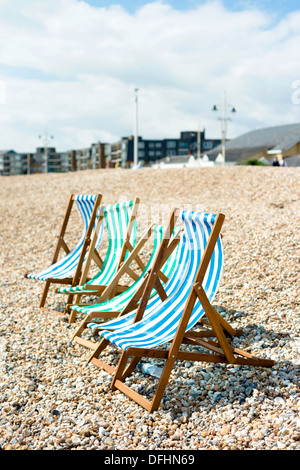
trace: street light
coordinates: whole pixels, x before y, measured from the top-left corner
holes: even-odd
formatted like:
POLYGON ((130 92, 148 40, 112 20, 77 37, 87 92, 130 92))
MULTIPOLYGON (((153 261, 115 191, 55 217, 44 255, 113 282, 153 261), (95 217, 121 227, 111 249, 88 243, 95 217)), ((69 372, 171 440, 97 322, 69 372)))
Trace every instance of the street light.
POLYGON ((137 167, 138 163, 138 93, 139 89, 137 88, 136 87, 134 91, 135 93, 135 110, 134 129, 134 167, 137 167))
MULTIPOLYGON (((227 121, 232 119, 227 117, 226 112, 227 106, 231 106, 232 105, 227 105, 226 100, 226 90, 224 90, 223 98, 222 111, 221 125, 222 133, 222 147, 223 165, 225 165, 226 141, 227 125, 227 121)), ((213 105, 212 111, 218 111, 218 109, 217 105, 213 105)), ((232 113, 236 113, 236 108, 232 107, 231 111, 232 113)))
MULTIPOLYGON (((40 140, 43 136, 44 137, 44 146, 45 164, 45 173, 48 173, 48 145, 49 141, 48 139, 47 126, 45 130, 45 134, 46 135, 42 136, 40 134, 39 138, 40 140)), ((50 135, 50 139, 52 139, 55 137, 51 136, 50 135)))
POLYGON ((201 132, 200 125, 198 126, 197 137, 197 158, 200 159, 201 155, 201 132))

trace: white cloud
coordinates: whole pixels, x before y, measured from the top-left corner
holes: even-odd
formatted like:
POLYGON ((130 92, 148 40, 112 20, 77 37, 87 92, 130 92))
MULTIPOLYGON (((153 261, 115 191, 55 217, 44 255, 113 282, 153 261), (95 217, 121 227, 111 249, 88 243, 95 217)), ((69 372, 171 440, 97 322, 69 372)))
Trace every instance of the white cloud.
POLYGON ((9 2, 0 0, 0 81, 5 82, 6 102, 0 106, 1 131, 0 148, 10 147, 31 152, 37 144, 37 137, 47 125, 59 150, 89 146, 92 140, 112 141, 133 132, 133 88, 139 86, 139 129, 144 138, 177 137, 181 130, 197 129, 199 124, 207 129, 207 136, 220 137, 220 125, 211 110, 213 104, 221 104, 223 91, 226 87, 229 102, 237 108, 238 112, 228 127, 229 138, 256 127, 300 121, 300 107, 292 102, 292 83, 300 77, 298 70, 300 59, 300 11, 289 14, 276 24, 268 14, 257 9, 234 12, 225 9, 220 1, 211 1, 186 11, 178 11, 161 2, 150 2, 132 15, 119 6, 107 8, 95 8, 82 1, 70 0, 13 0, 9 2))

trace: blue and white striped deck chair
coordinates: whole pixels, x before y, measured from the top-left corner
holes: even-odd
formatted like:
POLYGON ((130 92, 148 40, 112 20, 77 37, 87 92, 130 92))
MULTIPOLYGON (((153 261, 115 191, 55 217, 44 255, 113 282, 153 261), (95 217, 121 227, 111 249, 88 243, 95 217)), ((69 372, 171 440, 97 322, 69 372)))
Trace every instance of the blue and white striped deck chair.
MULTIPOLYGON (((105 340, 121 349, 122 353, 111 384, 111 388, 120 390, 145 408, 150 413, 158 408, 176 360, 215 362, 268 366, 273 365, 273 361, 255 358, 248 353, 232 348, 226 337, 225 332, 232 337, 241 333, 231 327, 218 313, 211 304, 219 285, 223 262, 223 253, 220 232, 224 219, 224 214, 209 214, 182 210, 179 214, 183 222, 184 230, 180 247, 182 256, 181 261, 168 282, 174 282, 173 292, 163 301, 156 296, 157 301, 149 310, 147 306, 149 293, 156 276, 159 261, 153 265, 141 302, 131 325, 119 328, 114 331, 104 330, 99 333, 105 340), (124 383, 125 379, 133 370, 142 357, 166 359, 159 382, 152 401, 145 398, 124 383), (209 349, 213 354, 179 350, 183 344, 209 349), (208 326, 206 331, 190 331, 201 322, 204 315, 208 318, 208 326), (209 337, 216 337, 218 341, 212 341, 209 337), (132 361, 126 366, 130 356, 132 361)), ((110 366, 107 371, 113 372, 110 366)), ((175 213, 170 217, 174 219, 175 213)), ((112 328, 108 323, 107 328, 112 328)))
MULTIPOLYGON (((40 303, 40 308, 44 308, 47 296, 51 283, 68 284, 77 284, 80 278, 83 267, 86 261, 92 235, 95 230, 97 218, 99 214, 99 207, 102 199, 102 195, 71 195, 67 207, 64 219, 62 224, 54 254, 52 260, 51 265, 39 272, 27 273, 25 277, 33 279, 45 281, 46 282, 40 303), (83 228, 81 237, 73 249, 69 249, 64 238, 70 217, 74 202, 75 202, 81 216, 83 223, 83 228), (64 251, 65 255, 59 259, 60 251, 64 251)), ((95 247, 98 248, 101 242, 103 230, 102 223, 98 230, 95 247)))
MULTIPOLYGON (((80 305, 80 299, 82 295, 95 296, 105 300, 104 293, 120 267, 135 247, 137 235, 137 223, 136 218, 139 202, 139 198, 129 201, 107 206, 101 208, 105 226, 108 236, 108 246, 103 264, 100 270, 93 278, 84 283, 85 279, 81 278, 77 285, 69 287, 63 287, 56 290, 57 293, 75 296, 74 304, 80 305)), ((128 286, 117 285, 115 288, 116 293, 124 291, 128 286)), ((69 322, 74 323, 76 314, 74 310, 70 313, 69 322)), ((70 304, 67 304, 66 312, 70 312, 70 304)), ((130 275, 135 276, 134 271, 130 275)))
MULTIPOLYGON (((95 342, 82 338, 81 334, 88 325, 90 330, 96 330, 101 323, 110 318, 119 317, 136 308, 143 292, 147 277, 153 264, 165 231, 165 226, 159 225, 155 225, 150 227, 137 244, 135 250, 138 254, 153 234, 153 248, 149 259, 137 280, 122 293, 103 302, 85 306, 72 305, 71 309, 84 315, 84 318, 75 332, 72 339, 82 345, 90 349, 94 349, 98 346, 95 342)), ((177 263, 179 236, 182 227, 176 227, 174 231, 173 242, 171 248, 167 254, 167 259, 161 269, 160 278, 163 283, 166 283, 177 263)), ((120 269, 115 277, 114 282, 117 283, 136 256, 134 252, 132 252, 120 269)), ((153 288, 153 295, 157 291, 153 288)))

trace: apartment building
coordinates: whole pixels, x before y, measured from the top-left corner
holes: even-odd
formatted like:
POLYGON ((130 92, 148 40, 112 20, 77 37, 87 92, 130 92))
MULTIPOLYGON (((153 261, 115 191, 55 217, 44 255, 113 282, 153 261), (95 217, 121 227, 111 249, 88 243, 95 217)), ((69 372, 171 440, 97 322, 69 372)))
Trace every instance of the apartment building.
MULTIPOLYGON (((38 147, 34 153, 27 154, 23 153, 18 153, 13 150, 9 150, 0 152, 0 174, 5 176, 14 175, 51 172, 57 172, 80 171, 89 169, 110 168, 129 168, 133 165, 134 159, 134 136, 123 137, 118 141, 114 143, 94 143, 89 147, 61 152, 57 152, 55 147, 38 147)), ((143 139, 140 135, 138 138, 138 160, 141 165, 148 166, 167 157, 181 157, 189 155, 196 155, 198 151, 199 139, 198 133, 194 131, 186 131, 180 133, 179 138, 147 139, 143 139)), ((200 134, 200 149, 201 153, 205 152, 212 149, 220 143, 220 140, 212 139, 207 139, 204 130, 200 134)))
MULTIPOLYGON (((200 143, 200 154, 212 149, 220 143, 221 139, 207 139, 205 135, 205 130, 202 130, 199 136, 197 131, 189 131, 181 132, 179 138, 149 139, 143 139, 140 135, 138 138, 138 161, 143 165, 148 166, 164 158, 178 156, 196 155, 198 151, 198 146, 200 143)), ((130 167, 134 161, 134 136, 124 137, 119 141, 107 147, 106 152, 106 157, 109 163, 109 167, 115 167, 119 166, 125 168, 130 167)))
POLYGON ((28 164, 27 159, 27 155, 25 154, 18 153, 13 150, 2 150, 0 153, 0 176, 10 176, 22 174, 27 174, 27 168, 28 164))

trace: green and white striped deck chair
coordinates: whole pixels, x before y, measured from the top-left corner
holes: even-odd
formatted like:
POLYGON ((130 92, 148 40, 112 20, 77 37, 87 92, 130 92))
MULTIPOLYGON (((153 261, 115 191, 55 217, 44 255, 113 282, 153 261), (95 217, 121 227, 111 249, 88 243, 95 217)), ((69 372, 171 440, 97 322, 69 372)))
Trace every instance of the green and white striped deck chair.
MULTIPOLYGON (((136 258, 136 255, 150 238, 153 234, 153 247, 151 255, 141 274, 135 282, 124 292, 108 300, 98 303, 86 306, 72 305, 71 309, 85 316, 72 338, 80 344, 90 349, 96 349, 97 343, 82 338, 81 334, 87 327, 92 330, 105 321, 124 315, 137 307, 139 301, 142 295, 148 275, 160 247, 161 242, 164 236, 165 226, 161 225, 155 225, 150 227, 141 239, 134 250, 129 256, 116 275, 113 283, 118 283, 120 279, 127 269, 136 258)), ((178 246, 180 239, 179 234, 182 227, 176 227, 174 231, 173 242, 169 250, 166 255, 166 261, 162 267, 159 276, 161 282, 165 284, 172 273, 176 265, 178 256, 178 246)), ((157 292, 154 288, 153 295, 157 292)))
MULTIPOLYGON (((136 243, 137 233, 137 223, 136 219, 139 202, 138 197, 134 200, 107 206, 101 208, 101 216, 103 217, 108 236, 108 246, 104 260, 101 269, 93 278, 86 282, 86 274, 84 271, 78 285, 64 288, 63 287, 56 290, 57 293, 71 295, 75 298, 73 303, 80 304, 80 299, 83 295, 96 296, 102 299, 103 293, 112 280, 124 261, 133 250, 136 243)), ((118 293, 126 290, 127 286, 116 285, 114 293, 118 293)), ((68 322, 72 323, 75 319, 75 313, 71 312, 68 322)), ((67 304, 66 312, 70 312, 70 304, 67 304)), ((131 271, 131 276, 136 279, 135 273, 131 271)))

